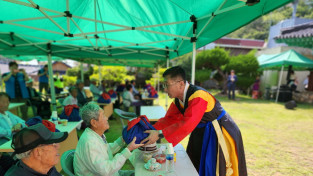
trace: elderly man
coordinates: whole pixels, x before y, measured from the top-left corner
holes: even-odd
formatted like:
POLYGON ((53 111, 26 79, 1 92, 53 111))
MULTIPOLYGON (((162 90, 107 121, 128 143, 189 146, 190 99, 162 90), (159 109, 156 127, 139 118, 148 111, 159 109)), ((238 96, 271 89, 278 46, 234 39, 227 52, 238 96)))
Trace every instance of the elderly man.
POLYGON ((165 80, 164 87, 170 98, 175 98, 164 118, 162 118, 153 126, 158 130, 151 130, 146 132, 151 134, 141 143, 148 141, 147 144, 153 143, 159 138, 158 135, 163 134, 166 140, 175 146, 183 139, 190 134, 190 136, 187 148, 187 152, 196 169, 198 170, 200 175, 216 175, 216 171, 221 175, 230 175, 230 174, 243 176, 247 175, 246 165, 243 144, 240 130, 231 117, 223 108, 218 100, 211 94, 203 88, 190 84, 186 80, 185 72, 181 67, 178 66, 167 69, 163 74, 164 80, 165 80))
POLYGON ((114 143, 107 143, 104 133, 108 128, 109 130, 108 118, 104 116, 104 112, 96 103, 90 102, 81 108, 80 113, 82 118, 87 125, 87 127, 80 138, 75 152, 74 159, 74 167, 75 175, 80 176, 91 176, 95 175, 116 176, 129 175, 133 174, 133 171, 124 171, 120 170, 125 163, 127 159, 131 156, 131 151, 143 145, 144 144, 135 144, 136 137, 121 153, 113 155, 113 154, 118 152, 125 144, 121 137, 117 139, 114 143))
POLYGON ((68 134, 67 132, 52 132, 42 124, 40 123, 26 128, 25 128, 14 135, 12 141, 12 147, 16 156, 20 160, 17 164, 13 166, 6 172, 5 176, 21 175, 26 176, 61 176, 61 174, 57 172, 56 168, 54 166, 59 162, 60 158, 59 150, 60 146, 59 143, 63 141, 67 138, 68 134))

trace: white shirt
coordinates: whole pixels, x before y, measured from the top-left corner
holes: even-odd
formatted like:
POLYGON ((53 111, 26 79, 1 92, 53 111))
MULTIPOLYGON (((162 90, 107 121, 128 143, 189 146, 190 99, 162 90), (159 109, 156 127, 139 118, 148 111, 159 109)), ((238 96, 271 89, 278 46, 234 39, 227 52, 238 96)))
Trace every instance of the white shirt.
POLYGON ((133 94, 128 91, 124 91, 122 96, 123 100, 123 104, 127 107, 130 107, 131 103, 133 102, 137 102, 140 100, 136 100, 133 95, 133 94))
POLYGON ((69 95, 69 96, 65 98, 63 102, 63 106, 72 105, 78 105, 78 101, 76 97, 75 99, 72 95, 69 95))
POLYGON ((75 175, 80 176, 119 176, 118 172, 122 167, 125 163, 127 159, 131 156, 131 153, 126 147, 122 152, 117 154, 113 157, 113 154, 118 152, 124 145, 120 136, 114 143, 105 143, 103 137, 106 137, 103 135, 102 137, 95 132, 91 128, 86 128, 79 140, 75 151, 73 164, 75 175))
POLYGON ((102 92, 103 91, 100 91, 98 87, 97 88, 94 84, 90 84, 90 91, 92 92, 94 99, 98 99, 100 96, 102 92))
POLYGON ((186 81, 184 92, 183 100, 182 102, 179 98, 180 105, 181 104, 183 107, 185 104, 186 99, 185 101, 186 97, 187 91, 189 87, 189 83, 186 81))

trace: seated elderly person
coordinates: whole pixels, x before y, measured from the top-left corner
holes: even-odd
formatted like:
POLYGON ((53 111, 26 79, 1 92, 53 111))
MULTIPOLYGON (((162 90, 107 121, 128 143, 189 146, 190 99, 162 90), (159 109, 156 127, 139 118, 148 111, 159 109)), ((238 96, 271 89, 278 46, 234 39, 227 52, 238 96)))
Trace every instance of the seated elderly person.
POLYGON ((96 98, 96 100, 101 96, 102 92, 96 85, 97 84, 97 80, 94 78, 92 78, 90 82, 91 82, 90 86, 90 90, 92 93, 95 100, 96 98))
POLYGON ((132 106, 136 107, 135 108, 135 112, 139 117, 140 113, 140 106, 143 105, 143 102, 134 98, 132 85, 128 84, 127 86, 126 84, 126 91, 123 92, 123 104, 126 111, 129 111, 129 107, 132 106))
POLYGON ((72 105, 78 105, 78 101, 77 98, 78 92, 77 87, 72 86, 72 87, 69 88, 69 91, 70 95, 64 99, 63 104, 62 102, 63 106, 72 105))
POLYGON ((26 176, 61 176, 61 174, 56 170, 55 166, 60 160, 60 156, 59 151, 60 145, 59 143, 63 141, 67 138, 68 134, 67 132, 52 132, 42 124, 40 123, 23 129, 14 135, 12 141, 12 147, 16 156, 16 157, 21 160, 14 165, 6 172, 5 176, 21 175, 26 176))
POLYGON ((9 111, 8 112, 9 102, 9 95, 4 92, 0 92, 0 145, 10 140, 12 136, 14 133, 19 131, 26 126, 25 123, 25 121, 20 118, 9 111))
POLYGON ((133 171, 126 171, 120 170, 125 163, 127 159, 131 156, 131 151, 143 145, 141 144, 135 144, 136 137, 121 153, 119 153, 113 156, 113 154, 118 152, 125 144, 121 137, 117 139, 114 143, 107 143, 104 133, 109 127, 108 121, 108 117, 105 117, 104 112, 96 103, 90 102, 81 108, 80 113, 82 118, 86 123, 88 128, 86 128, 79 140, 75 153, 74 158, 74 167, 75 175, 79 176, 106 175, 120 176, 125 175, 129 175, 133 174, 133 171))
POLYGON ((78 95, 77 93, 78 106, 81 107, 87 103, 88 102, 87 97, 84 90, 84 84, 81 80, 77 80, 76 83, 77 91, 78 95))

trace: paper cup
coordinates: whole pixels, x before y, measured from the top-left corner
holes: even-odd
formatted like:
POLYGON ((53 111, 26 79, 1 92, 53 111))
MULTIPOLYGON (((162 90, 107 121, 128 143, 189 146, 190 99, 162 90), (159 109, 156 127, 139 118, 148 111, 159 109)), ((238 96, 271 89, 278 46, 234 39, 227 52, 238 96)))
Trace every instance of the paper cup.
POLYGON ((62 119, 64 120, 61 120, 62 125, 65 126, 67 125, 68 121, 67 119, 62 119))

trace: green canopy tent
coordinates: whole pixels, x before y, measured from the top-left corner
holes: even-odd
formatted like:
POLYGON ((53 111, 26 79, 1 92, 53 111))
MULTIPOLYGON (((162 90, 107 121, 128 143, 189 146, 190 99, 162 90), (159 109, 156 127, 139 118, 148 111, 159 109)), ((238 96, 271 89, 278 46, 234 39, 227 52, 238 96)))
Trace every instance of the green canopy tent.
POLYGON ((313 68, 313 60, 310 59, 298 53, 294 50, 289 50, 282 53, 274 55, 262 55, 258 57, 259 64, 261 68, 276 69, 281 67, 281 71, 277 90, 276 98, 276 102, 278 101, 279 89, 281 84, 283 71, 286 65, 287 66, 291 65, 296 69, 306 69, 313 68))
POLYGON ((48 0, 44 1, 36 0, 1 0, 0 5, 0 55, 47 55, 49 65, 51 65, 51 55, 59 57, 82 61, 86 58, 94 59, 96 64, 115 61, 130 60, 140 61, 151 60, 157 63, 166 61, 189 52, 193 51, 192 70, 192 78, 190 82, 194 83, 195 75, 195 62, 196 48, 201 47, 247 24, 257 18, 292 1, 288 0, 273 1, 269 0, 234 0, 230 1, 224 0, 200 0, 196 1, 184 0, 176 0, 162 1, 158 0, 112 1, 84 0, 48 0))

